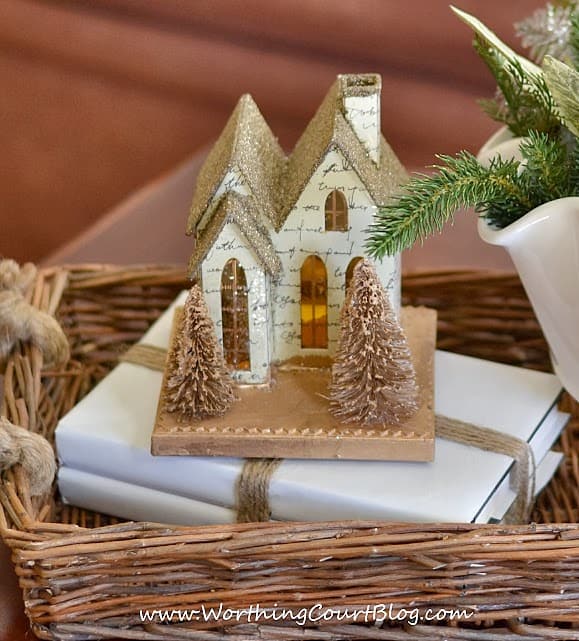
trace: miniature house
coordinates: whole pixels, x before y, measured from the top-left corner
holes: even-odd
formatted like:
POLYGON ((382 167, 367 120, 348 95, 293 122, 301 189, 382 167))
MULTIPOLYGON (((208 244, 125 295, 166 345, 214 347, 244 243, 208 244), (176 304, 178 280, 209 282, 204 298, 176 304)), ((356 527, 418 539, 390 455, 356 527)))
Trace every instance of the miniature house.
MULTIPOLYGON (((364 254, 365 233, 378 206, 385 205, 406 179, 406 172, 380 132, 380 77, 372 74, 339 76, 290 155, 285 155, 250 95, 243 95, 200 172, 188 222, 188 233, 195 236, 195 246, 190 265, 191 275, 200 278, 205 298, 234 377, 241 383, 267 383, 271 364, 297 357, 333 355, 339 332, 339 315, 353 267, 364 254)), ((375 265, 395 309, 399 307, 400 270, 398 257, 391 257, 375 265)))

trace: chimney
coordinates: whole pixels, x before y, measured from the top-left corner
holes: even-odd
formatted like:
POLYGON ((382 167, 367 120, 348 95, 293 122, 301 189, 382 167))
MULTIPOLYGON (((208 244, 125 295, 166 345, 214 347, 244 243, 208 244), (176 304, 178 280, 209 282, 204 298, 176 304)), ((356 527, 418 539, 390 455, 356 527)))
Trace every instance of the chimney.
POLYGON ((368 152, 373 161, 378 165, 380 154, 380 141, 381 135, 380 112, 381 78, 379 74, 348 74, 339 76, 344 115, 358 138, 368 152))

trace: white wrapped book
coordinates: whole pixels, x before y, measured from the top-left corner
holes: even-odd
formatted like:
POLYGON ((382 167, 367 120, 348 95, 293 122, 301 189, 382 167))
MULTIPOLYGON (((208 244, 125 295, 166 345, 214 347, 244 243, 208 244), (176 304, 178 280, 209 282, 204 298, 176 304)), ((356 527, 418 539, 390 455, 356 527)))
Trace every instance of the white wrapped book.
MULTIPOLYGON (((61 467, 59 471, 59 488, 64 502, 125 519, 140 521, 150 521, 180 525, 204 525, 230 523, 236 522, 236 513, 234 509, 217 506, 212 504, 84 472, 73 468, 61 467)), ((509 485, 509 479, 505 478, 492 495, 487 503, 477 516, 476 523, 500 522, 515 498, 515 493, 509 485)), ((563 454, 559 452, 549 451, 541 462, 537 465, 535 495, 541 491, 552 477, 563 458, 563 454)))

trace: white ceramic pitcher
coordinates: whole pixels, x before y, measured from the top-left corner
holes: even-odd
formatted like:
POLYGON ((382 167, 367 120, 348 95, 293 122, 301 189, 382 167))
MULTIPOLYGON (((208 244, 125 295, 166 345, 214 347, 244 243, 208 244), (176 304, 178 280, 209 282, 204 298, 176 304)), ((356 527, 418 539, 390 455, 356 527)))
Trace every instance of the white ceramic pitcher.
POLYGON ((505 247, 512 258, 550 348, 551 360, 555 371, 567 391, 579 400, 579 197, 567 197, 545 203, 531 211, 522 218, 503 229, 494 229, 487 224, 484 218, 479 218, 478 231, 482 239, 491 244, 505 247))
MULTIPOLYGON (((503 229, 495 229, 488 225, 484 218, 479 218, 478 229, 480 237, 490 244, 504 246, 511 256, 549 346, 553 368, 569 393, 579 400, 579 197, 568 197, 548 202, 529 212, 522 218, 503 229)), ((504 159, 511 158, 522 160, 519 148, 520 138, 514 138, 504 126, 492 136, 481 149, 477 157, 481 163, 487 164, 492 157, 498 154, 504 159)))

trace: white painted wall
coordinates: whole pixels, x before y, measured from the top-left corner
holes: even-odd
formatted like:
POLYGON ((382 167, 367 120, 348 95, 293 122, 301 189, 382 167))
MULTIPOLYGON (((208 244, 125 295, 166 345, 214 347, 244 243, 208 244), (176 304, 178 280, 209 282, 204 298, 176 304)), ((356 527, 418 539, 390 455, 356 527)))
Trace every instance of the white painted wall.
MULTIPOLYGON (((221 279, 223 268, 229 259, 236 258, 245 271, 248 289, 248 299, 251 371, 232 372, 234 379, 244 383, 262 383, 268 381, 272 338, 269 278, 249 247, 243 234, 236 224, 230 222, 226 224, 203 262, 201 272, 203 290, 206 302, 215 325, 217 337, 222 346, 221 279)), ((227 174, 218 188, 210 206, 202 218, 199 228, 203 229, 221 196, 232 191, 245 195, 250 195, 250 190, 239 168, 233 168, 227 174)))
MULTIPOLYGON (((233 222, 227 223, 203 263, 201 272, 204 295, 221 341, 221 274, 228 259, 236 258, 245 270, 249 290, 250 344, 251 372, 238 372, 233 376, 242 383, 263 383, 269 378, 269 364, 273 361, 282 361, 298 355, 333 355, 336 350, 339 333, 339 315, 345 293, 345 276, 348 265, 353 258, 364 255, 365 231, 372 221, 375 209, 372 199, 357 174, 338 150, 331 150, 317 169, 292 210, 279 234, 270 229, 271 236, 283 266, 281 281, 277 284, 270 284, 270 279, 248 245, 243 234, 233 222), (311 255, 318 255, 325 264, 328 278, 328 349, 301 349, 301 290, 300 273, 304 260, 311 255), (325 232, 325 200, 334 188, 343 191, 348 203, 348 231, 325 232)), ((377 271, 397 311, 400 304, 400 262, 397 256, 376 264, 377 271)), ((217 191, 215 200, 230 189, 249 196, 250 191, 239 171, 234 170, 228 174, 217 191)))
POLYGON ((241 371, 233 372, 233 379, 243 383, 264 383, 269 379, 271 313, 269 291, 269 281, 263 269, 247 245, 245 238, 235 223, 230 222, 226 224, 202 265, 202 286, 206 302, 216 329, 216 333, 222 345, 221 282, 222 272, 229 259, 236 258, 245 271, 248 289, 248 305, 251 371, 241 371))
MULTIPOLYGON (((349 263, 354 257, 364 255, 365 230, 371 222, 376 208, 366 189, 341 152, 335 150, 329 152, 310 180, 287 219, 275 242, 283 267, 283 275, 281 281, 272 293, 272 305, 274 325, 273 359, 281 361, 296 355, 335 354, 339 332, 339 312, 344 299, 346 270, 349 263), (318 255, 325 263, 328 279, 328 350, 301 349, 300 290, 300 270, 305 259, 312 254, 318 255), (325 200, 334 188, 341 190, 348 200, 349 230, 345 232, 325 232, 325 200)), ((400 304, 400 265, 398 256, 376 264, 376 268, 396 310, 400 304)))

